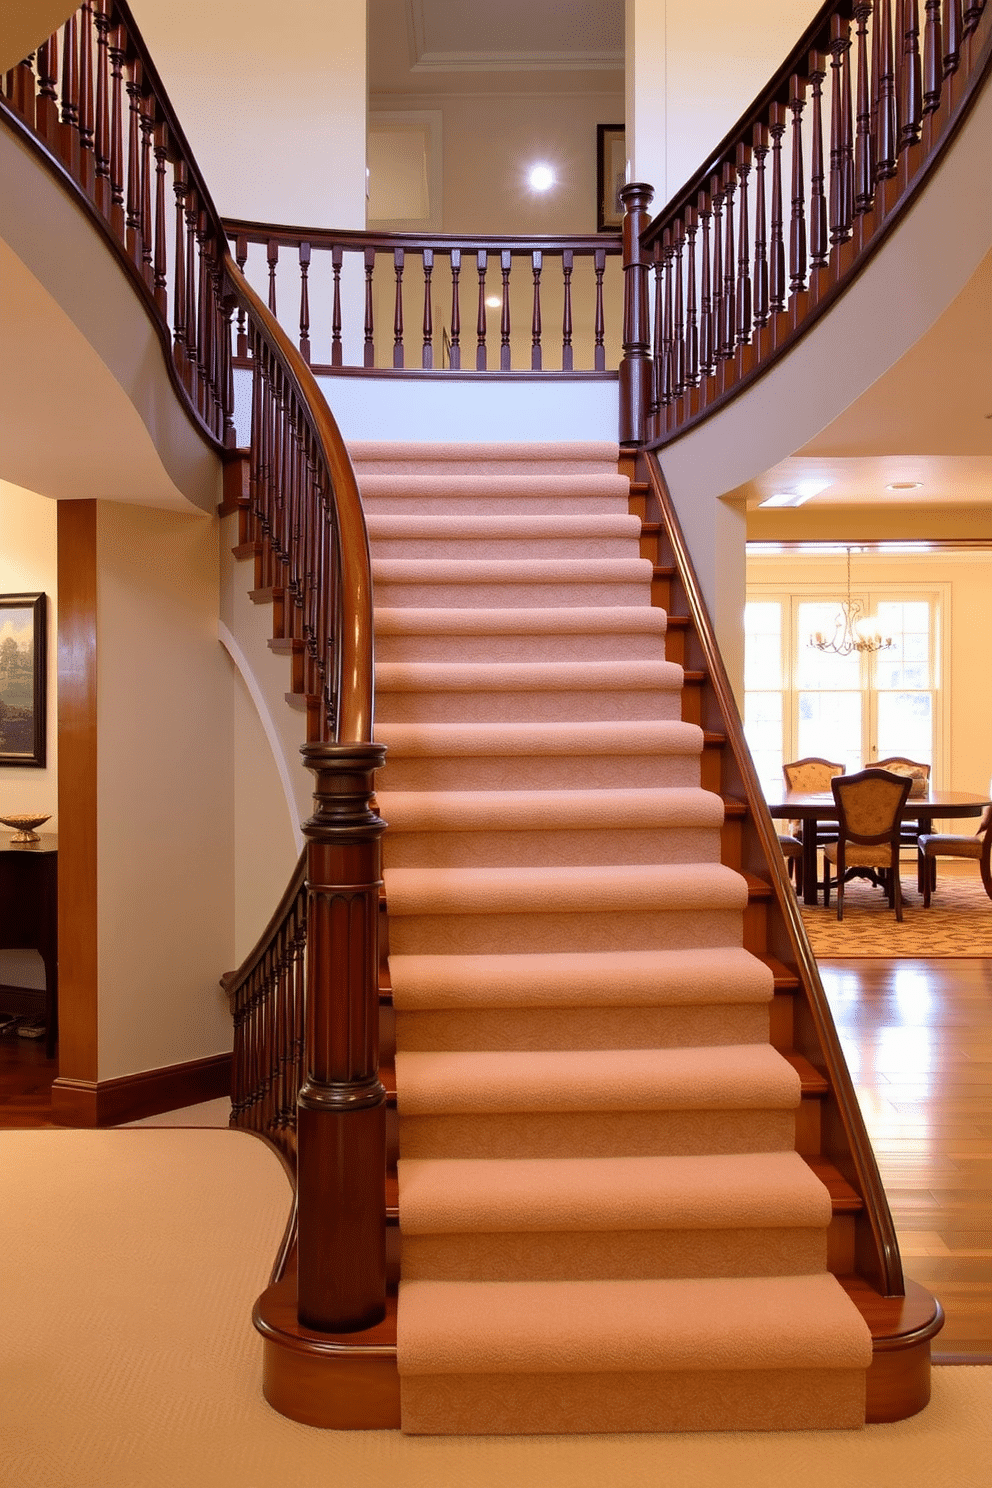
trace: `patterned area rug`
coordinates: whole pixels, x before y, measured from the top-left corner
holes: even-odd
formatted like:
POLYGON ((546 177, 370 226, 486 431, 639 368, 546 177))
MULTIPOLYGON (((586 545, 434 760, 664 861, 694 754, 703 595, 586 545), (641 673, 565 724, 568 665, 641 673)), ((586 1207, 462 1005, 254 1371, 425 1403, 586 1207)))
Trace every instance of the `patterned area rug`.
POLYGON ((928 910, 923 908, 922 898, 908 872, 902 875, 904 923, 897 923, 893 912, 889 910, 883 892, 860 878, 846 885, 843 921, 837 922, 834 895, 829 906, 802 906, 803 919, 816 957, 992 957, 992 905, 979 879, 940 877, 928 910))

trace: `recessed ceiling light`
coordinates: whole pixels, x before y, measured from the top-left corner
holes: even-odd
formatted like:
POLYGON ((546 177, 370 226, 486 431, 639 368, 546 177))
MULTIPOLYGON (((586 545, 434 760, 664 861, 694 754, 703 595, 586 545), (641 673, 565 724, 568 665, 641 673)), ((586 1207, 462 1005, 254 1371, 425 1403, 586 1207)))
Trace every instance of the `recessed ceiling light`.
POLYGON ((500 308, 502 304, 502 299, 498 296, 492 295, 485 298, 485 305, 490 308, 500 308))
POLYGON ((923 484, 921 481, 904 481, 890 483, 886 485, 886 489, 890 491, 902 491, 918 489, 922 488, 923 484))
POLYGON ((537 164, 531 168, 528 177, 529 184, 533 190, 543 192, 551 188, 555 183, 554 171, 547 164, 537 164))

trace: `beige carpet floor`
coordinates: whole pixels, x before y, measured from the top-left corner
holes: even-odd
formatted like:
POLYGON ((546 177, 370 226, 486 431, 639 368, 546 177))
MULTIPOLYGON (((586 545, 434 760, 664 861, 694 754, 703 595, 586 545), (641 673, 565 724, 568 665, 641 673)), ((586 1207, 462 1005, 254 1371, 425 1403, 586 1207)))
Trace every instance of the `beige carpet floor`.
POLYGON ((533 1484, 579 1488, 709 1488, 722 1484, 769 1488, 806 1480, 829 1482, 832 1488, 989 1488, 992 1478, 987 1449, 992 1400, 992 1368, 946 1368, 935 1371, 933 1402, 924 1413, 906 1422, 851 1432, 564 1437, 418 1438, 392 1433, 325 1433, 300 1426, 271 1412, 260 1393, 260 1346, 250 1323, 251 1306, 267 1277, 289 1204, 288 1183, 278 1160, 259 1140, 239 1132, 171 1129, 95 1131, 49 1130, 0 1132, 0 1254, 4 1258, 0 1308, 0 1483, 5 1488, 289 1488, 303 1482, 347 1488, 370 1481, 396 1488, 530 1488, 533 1484))
POLYGON ((940 878, 929 909, 924 909, 921 895, 916 891, 915 872, 903 871, 904 920, 900 925, 887 905, 884 894, 865 880, 855 879, 845 887, 844 920, 838 923, 833 893, 830 906, 802 906, 802 914, 814 954, 823 957, 971 957, 992 955, 992 905, 978 877, 956 877, 941 867, 940 878))

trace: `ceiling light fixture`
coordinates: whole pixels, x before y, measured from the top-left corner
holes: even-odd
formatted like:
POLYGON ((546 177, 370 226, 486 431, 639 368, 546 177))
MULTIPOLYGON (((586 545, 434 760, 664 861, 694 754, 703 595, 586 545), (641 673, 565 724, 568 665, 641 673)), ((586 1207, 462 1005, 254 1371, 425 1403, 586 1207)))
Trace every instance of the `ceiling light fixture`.
POLYGON ((861 601, 851 601, 851 550, 848 546, 845 550, 847 562, 847 599, 841 602, 840 609, 835 621, 833 634, 828 637, 824 632, 818 631, 811 634, 809 646, 824 652, 831 652, 841 656, 848 656, 854 652, 871 653, 892 648, 893 642, 891 637, 883 637, 876 618, 862 615, 861 601))
POLYGON ((543 192, 549 190, 555 183, 554 171, 547 164, 537 164, 531 168, 528 177, 528 181, 531 188, 536 191, 543 192))
POLYGON ((886 490, 891 491, 902 491, 919 489, 923 487, 923 482, 919 481, 903 481, 899 482, 893 482, 886 485, 886 490))
POLYGON ((768 508, 798 507, 827 488, 831 483, 827 480, 808 479, 796 483, 793 491, 775 493, 758 503, 759 507, 768 508))

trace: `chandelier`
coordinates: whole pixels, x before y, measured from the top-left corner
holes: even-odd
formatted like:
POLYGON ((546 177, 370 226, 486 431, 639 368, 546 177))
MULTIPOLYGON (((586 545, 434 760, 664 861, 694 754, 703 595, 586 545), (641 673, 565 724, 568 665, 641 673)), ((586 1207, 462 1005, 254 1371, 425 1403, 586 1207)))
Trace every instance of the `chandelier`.
POLYGON ((811 635, 809 645, 818 650, 845 656, 854 653, 872 653, 891 648, 893 644, 892 638, 882 636, 877 619, 862 615, 861 601, 851 601, 851 550, 848 546, 845 550, 847 562, 847 597, 841 604, 834 626, 832 636, 818 630, 811 635))

